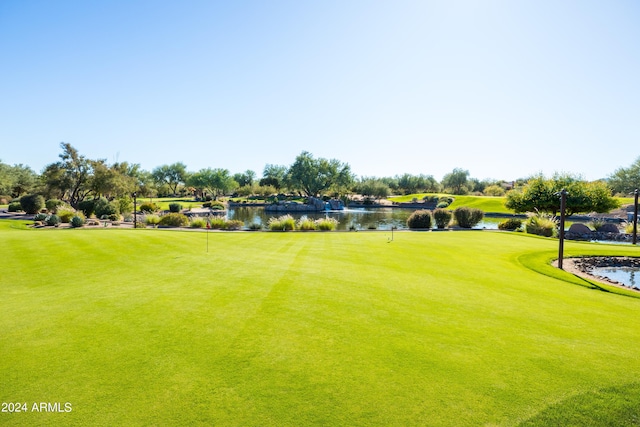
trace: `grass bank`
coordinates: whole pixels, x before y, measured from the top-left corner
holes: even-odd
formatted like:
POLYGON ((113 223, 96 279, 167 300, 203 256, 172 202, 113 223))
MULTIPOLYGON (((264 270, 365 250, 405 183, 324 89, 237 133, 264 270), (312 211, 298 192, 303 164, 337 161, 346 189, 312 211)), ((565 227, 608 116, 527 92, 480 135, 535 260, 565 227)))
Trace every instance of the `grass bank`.
MULTIPOLYGON (((396 232, 392 243, 386 233, 209 233, 209 253, 206 249, 206 233, 143 229, 37 230, 10 228, 11 221, 0 221, 0 252, 5 270, 0 283, 0 399, 4 402, 69 402, 73 409, 67 413, 0 413, 0 423, 8 425, 427 425, 439 426, 513 425, 568 425, 590 413, 619 425, 629 425, 640 416, 638 326, 640 299, 617 295, 577 283, 575 277, 547 266, 558 245, 555 240, 495 232, 396 232)), ((566 254, 640 255, 638 248, 566 242, 566 254)))

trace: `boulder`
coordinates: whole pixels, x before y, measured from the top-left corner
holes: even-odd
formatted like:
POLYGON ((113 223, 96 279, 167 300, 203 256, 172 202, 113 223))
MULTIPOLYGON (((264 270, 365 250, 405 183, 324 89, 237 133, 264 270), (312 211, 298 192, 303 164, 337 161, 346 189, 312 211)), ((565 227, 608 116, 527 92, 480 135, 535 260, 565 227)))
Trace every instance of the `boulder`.
POLYGON ((592 232, 591 229, 584 224, 580 223, 573 223, 568 230, 569 233, 584 234, 589 234, 592 232))
POLYGON ((598 230, 599 232, 606 233, 619 233, 619 230, 617 225, 610 223, 605 223, 605 224, 601 226, 598 230))

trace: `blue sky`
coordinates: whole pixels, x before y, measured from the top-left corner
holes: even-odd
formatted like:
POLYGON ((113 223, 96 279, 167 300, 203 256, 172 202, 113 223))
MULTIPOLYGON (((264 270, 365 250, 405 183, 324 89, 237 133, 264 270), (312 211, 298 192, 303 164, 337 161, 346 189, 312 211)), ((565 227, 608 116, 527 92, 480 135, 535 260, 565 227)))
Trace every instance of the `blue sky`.
POLYGON ((640 154, 640 3, 636 1, 541 0, 431 1, 320 0, 298 1, 53 1, 3 0, 0 5, 0 160, 8 164, 23 163, 37 171, 58 159, 60 142, 69 142, 87 157, 141 164, 145 170, 182 160, 191 172, 207 167, 223 167, 234 173, 252 169, 260 176, 265 164, 290 165, 301 151, 349 163, 358 176, 391 176, 405 172, 440 177, 457 167, 467 169, 473 177, 511 180, 537 173, 571 172, 592 180, 608 176, 619 167, 628 167, 640 154))

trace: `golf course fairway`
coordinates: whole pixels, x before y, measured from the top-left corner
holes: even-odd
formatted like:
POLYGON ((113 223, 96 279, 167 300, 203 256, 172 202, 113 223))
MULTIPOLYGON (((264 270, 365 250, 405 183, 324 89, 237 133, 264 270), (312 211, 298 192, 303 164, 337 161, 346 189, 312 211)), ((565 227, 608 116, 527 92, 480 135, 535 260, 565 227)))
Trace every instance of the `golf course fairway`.
MULTIPOLYGON (((3 266, 0 284, 0 399, 7 412, 0 412, 0 425, 112 426, 117 425, 218 426, 429 426, 640 425, 640 297, 630 291, 616 293, 548 265, 557 254, 558 241, 515 233, 480 231, 414 232, 384 232, 200 232, 148 229, 28 229, 16 221, 0 221, 0 257, 3 266)), ((638 247, 566 242, 565 255, 640 255, 638 247)))

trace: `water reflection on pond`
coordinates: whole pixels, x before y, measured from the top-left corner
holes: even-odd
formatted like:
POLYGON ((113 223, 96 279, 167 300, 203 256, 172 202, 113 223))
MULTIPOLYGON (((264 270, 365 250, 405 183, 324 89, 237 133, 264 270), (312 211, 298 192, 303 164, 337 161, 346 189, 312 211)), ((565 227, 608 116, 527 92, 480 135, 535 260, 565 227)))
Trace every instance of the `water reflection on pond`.
POLYGON ((607 277, 612 280, 633 288, 640 289, 640 270, 635 267, 597 267, 592 270, 592 274, 599 276, 607 277))
MULTIPOLYGON (((295 213, 289 213, 296 221, 305 215, 312 220, 331 216, 339 221, 337 230, 390 230, 392 226, 401 229, 407 229, 406 222, 413 210, 407 209, 379 208, 357 208, 338 211, 295 213)), ((227 215, 228 219, 244 221, 246 228, 255 223, 266 227, 269 218, 283 215, 285 213, 267 212, 262 208, 250 207, 231 207, 227 215)), ((479 229, 497 229, 498 223, 504 220, 500 218, 486 218, 474 228, 479 229)))

